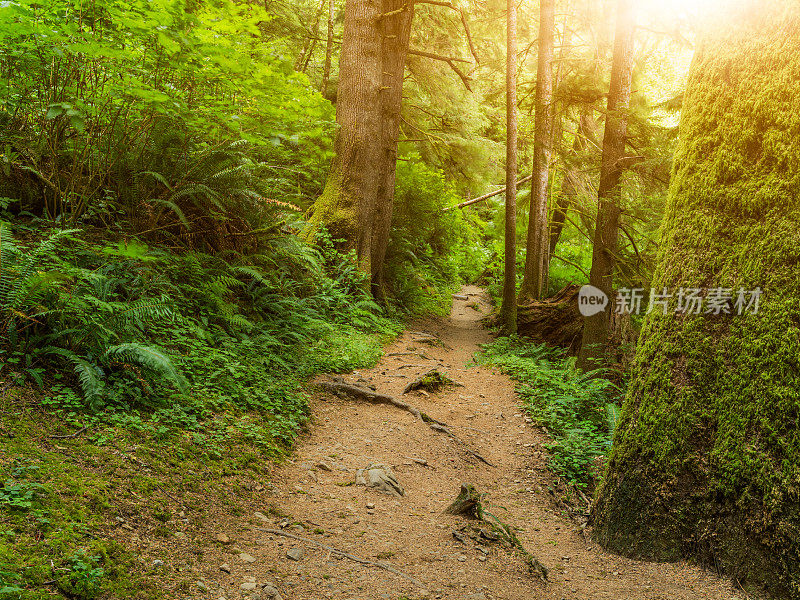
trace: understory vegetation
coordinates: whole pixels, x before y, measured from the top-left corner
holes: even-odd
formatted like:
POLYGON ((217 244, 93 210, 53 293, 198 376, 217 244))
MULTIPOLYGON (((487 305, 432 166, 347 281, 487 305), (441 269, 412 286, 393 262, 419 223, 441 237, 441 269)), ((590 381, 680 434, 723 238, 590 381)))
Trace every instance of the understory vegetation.
POLYGON ((319 372, 344 372, 372 365, 409 316, 445 312, 454 288, 484 271, 480 223, 440 210, 457 196, 438 168, 410 155, 398 175, 395 216, 387 266, 388 302, 378 307, 352 254, 322 229, 310 243, 301 240, 305 212, 321 189, 333 146, 334 106, 303 73, 296 72, 277 17, 254 4, 232 2, 134 1, 40 3, 22 0, 0 6, 0 405, 0 434, 4 435, 0 465, 0 598, 166 597, 164 589, 179 593, 186 577, 160 571, 134 551, 127 524, 167 537, 198 530, 209 498, 238 493, 243 482, 262 481, 264 465, 285 455, 310 418, 306 381, 319 372), (190 505, 196 514, 185 518, 176 515, 190 505))
POLYGON ((565 357, 563 351, 544 345, 536 345, 514 337, 504 337, 484 346, 476 360, 481 364, 497 366, 518 382, 517 392, 522 402, 522 407, 536 424, 544 428, 553 440, 545 446, 550 454, 549 466, 554 473, 564 478, 565 482, 583 489, 593 488, 601 475, 605 459, 609 453, 619 414, 618 398, 623 395, 615 385, 603 377, 600 371, 584 372, 575 367, 575 359, 565 357))

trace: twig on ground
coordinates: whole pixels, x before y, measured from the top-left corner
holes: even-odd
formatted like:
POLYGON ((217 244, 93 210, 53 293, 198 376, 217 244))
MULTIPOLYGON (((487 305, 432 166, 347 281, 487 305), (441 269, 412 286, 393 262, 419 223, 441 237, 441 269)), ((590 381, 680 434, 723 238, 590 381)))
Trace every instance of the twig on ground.
POLYGON ((330 552, 368 566, 374 566, 391 572, 410 581, 419 587, 424 589, 428 587, 416 578, 405 573, 386 563, 376 562, 364 559, 315 540, 299 536, 280 530, 266 528, 254 527, 255 530, 280 536, 315 545, 329 551, 330 552))
POLYGON ((48 437, 51 439, 73 439, 77 437, 81 434, 89 429, 89 426, 85 426, 72 434, 68 435, 52 435, 48 437))

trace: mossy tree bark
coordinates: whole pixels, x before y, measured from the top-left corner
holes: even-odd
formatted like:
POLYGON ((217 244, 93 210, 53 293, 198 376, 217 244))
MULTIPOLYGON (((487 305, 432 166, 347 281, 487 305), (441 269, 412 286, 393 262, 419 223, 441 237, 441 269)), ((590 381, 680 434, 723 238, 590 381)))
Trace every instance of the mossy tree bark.
POLYGON ((800 273, 800 36, 800 6, 793 0, 750 0, 709 31, 698 49, 690 74, 681 126, 681 143, 675 158, 654 288, 732 288, 735 303, 738 288, 764 290, 758 312, 731 310, 731 314, 649 314, 638 345, 633 373, 604 484, 598 492, 594 513, 595 535, 604 547, 632 556, 667 560, 693 555, 742 581, 762 585, 778 597, 800 598, 800 273))
POLYGON ((611 312, 613 304, 613 277, 618 247, 619 220, 621 213, 623 161, 627 136, 628 117, 627 112, 630 104, 632 77, 634 65, 634 40, 636 27, 633 0, 617 0, 617 17, 607 109, 602 152, 600 180, 598 188, 598 209, 594 235, 592 264, 589 283, 604 292, 610 300, 605 311, 586 318, 584 326, 578 364, 582 369, 588 370, 602 365, 602 358, 607 345, 611 312))
POLYGON ((413 16, 413 4, 398 0, 348 0, 346 4, 343 40, 340 57, 337 96, 337 121, 339 128, 335 142, 335 154, 323 193, 311 209, 309 233, 315 231, 317 225, 326 225, 335 238, 344 239, 347 249, 355 249, 361 269, 369 274, 374 295, 380 296, 381 274, 388 240, 392 209, 403 78, 413 16))

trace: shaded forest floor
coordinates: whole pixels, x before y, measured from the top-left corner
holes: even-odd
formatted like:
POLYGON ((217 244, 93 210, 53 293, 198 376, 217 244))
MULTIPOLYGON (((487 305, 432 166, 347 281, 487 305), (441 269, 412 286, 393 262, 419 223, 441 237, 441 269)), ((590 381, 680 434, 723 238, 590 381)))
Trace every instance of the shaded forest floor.
POLYGON ((237 517, 224 507, 208 507, 204 533, 210 543, 199 562, 197 585, 213 598, 278 598, 305 600, 328 598, 348 600, 439 598, 451 600, 522 599, 619 600, 730 599, 743 597, 730 583, 692 565, 637 562, 607 554, 596 546, 560 502, 555 480, 545 467, 547 435, 521 413, 511 380, 494 368, 471 365, 473 356, 490 337, 479 322, 490 308, 480 289, 468 287, 462 291, 470 300, 456 300, 449 318, 417 324, 412 328, 438 337, 444 345, 420 343, 425 337, 409 330, 397 339, 376 367, 348 374, 345 380, 400 397, 404 386, 434 366, 462 385, 433 393, 413 391, 402 397, 431 416, 447 423, 458 437, 496 466, 481 463, 453 438, 435 432, 405 410, 317 392, 312 399, 313 422, 308 433, 300 439, 293 458, 274 468, 253 494, 242 495, 237 517), (461 482, 470 482, 486 493, 488 505, 497 518, 516 528, 521 543, 550 569, 550 583, 545 585, 528 574, 523 560, 495 543, 478 543, 460 528, 469 523, 462 517, 441 514, 458 494, 461 482), (374 462, 390 466, 406 493, 399 499, 353 483, 356 471, 374 462), (390 571, 355 562, 314 544, 268 533, 259 529, 278 530, 327 545, 371 561, 382 562, 422 582, 424 588, 390 571))

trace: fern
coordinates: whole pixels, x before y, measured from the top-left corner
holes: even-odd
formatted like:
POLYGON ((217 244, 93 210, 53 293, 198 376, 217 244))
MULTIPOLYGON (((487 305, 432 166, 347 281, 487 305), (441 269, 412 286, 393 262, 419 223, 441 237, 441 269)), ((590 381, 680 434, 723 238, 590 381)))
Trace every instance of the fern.
POLYGON ((163 375, 181 391, 186 392, 188 385, 183 376, 179 374, 170 358, 162 352, 155 348, 138 343, 124 343, 107 348, 104 359, 135 363, 163 375))

